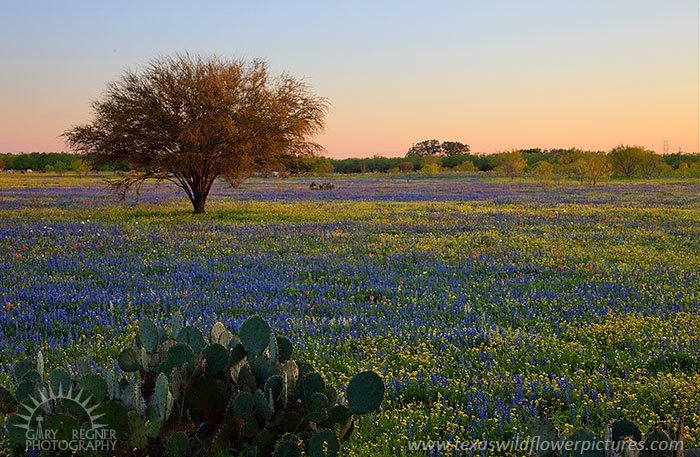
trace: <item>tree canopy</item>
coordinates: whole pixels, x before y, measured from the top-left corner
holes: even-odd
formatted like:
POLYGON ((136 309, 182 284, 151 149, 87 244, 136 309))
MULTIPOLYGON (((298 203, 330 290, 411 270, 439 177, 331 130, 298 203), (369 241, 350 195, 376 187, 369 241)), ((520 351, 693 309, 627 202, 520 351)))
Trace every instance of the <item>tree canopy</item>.
POLYGON ((438 156, 450 156, 469 153, 470 149, 469 145, 456 141, 449 141, 441 142, 432 138, 431 140, 425 140, 415 144, 407 151, 406 158, 412 155, 427 156, 435 155, 438 156))
POLYGON ((643 147, 639 146, 619 145, 611 150, 608 155, 611 164, 616 174, 628 177, 633 176, 640 168, 643 165, 653 161, 654 152, 643 147))
POLYGON ((108 84, 105 95, 92 103, 95 119, 87 124, 73 127, 64 134, 70 147, 84 154, 95 165, 122 160, 128 161, 134 173, 112 182, 114 189, 123 192, 150 179, 171 181, 186 193, 197 213, 204 213, 206 200, 213 183, 219 176, 236 183, 256 169, 275 165, 300 156, 312 155, 323 148, 309 140, 323 130, 328 104, 326 99, 313 94, 307 84, 286 74, 272 75, 263 60, 235 60, 179 54, 173 57, 157 58, 138 71, 127 71, 117 80, 108 84))
POLYGON ((495 169, 499 174, 510 177, 512 181, 515 176, 522 174, 527 164, 523 157, 521 150, 512 150, 514 151, 505 152, 494 155, 494 160, 496 165, 495 169))

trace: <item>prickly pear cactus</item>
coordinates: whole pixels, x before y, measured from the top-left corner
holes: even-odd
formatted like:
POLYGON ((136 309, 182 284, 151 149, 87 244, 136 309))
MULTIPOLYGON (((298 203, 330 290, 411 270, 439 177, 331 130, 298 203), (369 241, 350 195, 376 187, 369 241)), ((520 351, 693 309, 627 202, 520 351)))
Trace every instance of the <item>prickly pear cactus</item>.
POLYGON ((340 449, 340 445, 336 436, 334 433, 328 430, 319 430, 314 433, 309 442, 309 453, 310 457, 332 457, 337 455, 340 449))
POLYGON ((181 329, 175 341, 179 343, 187 345, 191 348, 193 352, 197 353, 201 353, 206 345, 202 332, 197 328, 192 326, 188 326, 181 329))
POLYGON ((117 361, 119 366, 122 371, 127 372, 135 372, 141 369, 140 359, 139 355, 134 348, 125 348, 119 355, 117 361))
POLYGON ((640 453, 640 457, 674 457, 675 445, 675 441, 669 436, 669 432, 673 436, 673 432, 667 424, 660 424, 649 432, 644 441, 644 446, 640 453))
POLYGON ((168 378, 161 372, 157 378, 155 392, 156 403, 158 407, 159 416, 161 421, 166 421, 170 416, 173 404, 173 398, 168 386, 168 378))
MULTIPOLYGON (((43 353, 35 361, 23 360, 15 364, 13 372, 17 385, 15 391, 0 387, 0 412, 8 415, 7 430, 19 445, 23 444, 23 430, 17 427, 23 403, 49 389, 57 395, 78 391, 93 403, 103 422, 117 433, 117 449, 129 454, 182 456, 223 451, 240 452, 251 447, 257 448, 257 455, 305 456, 337 456, 342 442, 351 435, 355 425, 355 416, 376 411, 382 403, 385 389, 383 381, 375 372, 365 371, 353 377, 346 390, 347 405, 338 404, 338 390, 326 383, 310 364, 293 359, 293 345, 288 339, 274 335, 268 324, 256 315, 242 323, 236 336, 219 321, 206 333, 193 326, 185 326, 181 315, 172 317, 170 331, 158 326, 150 319, 142 319, 133 345, 122 350, 116 360, 120 370, 105 369, 103 376, 88 371, 87 365, 73 378, 69 371, 56 367, 47 377, 43 353)), ((67 435, 82 423, 79 419, 62 412, 54 417, 46 410, 48 421, 67 435)))
POLYGON ((587 430, 578 430, 571 438, 573 445, 572 457, 605 457, 605 452, 596 436, 591 432, 587 430))
POLYGON ((271 330, 268 324, 261 318, 257 316, 253 316, 244 322, 241 326, 239 332, 240 340, 249 357, 255 357, 261 355, 266 348, 267 348, 270 341, 271 330))
POLYGON ((188 446, 189 448, 188 438, 186 434, 180 431, 178 431, 169 436, 166 446, 166 451, 169 456, 174 457, 185 457, 188 446))
POLYGON ((534 421, 530 428, 530 433, 536 445, 535 451, 536 451, 538 457, 542 457, 557 456, 562 455, 558 452, 560 443, 562 440, 558 430, 549 418, 539 418, 534 421))
POLYGON ((637 442, 641 442, 642 438, 641 432, 638 426, 634 423, 628 420, 622 419, 623 420, 618 420, 612 423, 612 440, 616 442, 622 441, 625 438, 630 438, 637 442))
POLYGON ((354 376, 349 383, 346 394, 350 411, 353 414, 366 414, 378 409, 384 397, 385 387, 383 382, 376 373, 369 371, 365 371, 354 376))
POLYGON ((143 319, 140 323, 137 336, 141 345, 147 352, 151 354, 155 352, 159 342, 159 333, 158 329, 151 319, 143 319))

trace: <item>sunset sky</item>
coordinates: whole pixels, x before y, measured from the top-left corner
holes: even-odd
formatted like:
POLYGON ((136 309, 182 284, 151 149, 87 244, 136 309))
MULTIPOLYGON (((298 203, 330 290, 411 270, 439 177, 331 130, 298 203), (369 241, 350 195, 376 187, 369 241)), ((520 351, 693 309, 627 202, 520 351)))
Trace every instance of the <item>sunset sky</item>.
POLYGON ((639 144, 660 152, 666 139, 671 151, 700 151, 699 24, 698 0, 599 0, 359 1, 345 2, 325 1, 61 1, 3 0, 0 33, 0 152, 66 150, 59 135, 70 126, 91 120, 90 101, 99 97, 107 82, 157 56, 183 52, 266 59, 274 70, 302 77, 332 104, 325 133, 317 139, 332 157, 403 155, 412 143, 431 138, 462 141, 480 152, 532 147, 576 147, 605 151, 619 144, 639 144))

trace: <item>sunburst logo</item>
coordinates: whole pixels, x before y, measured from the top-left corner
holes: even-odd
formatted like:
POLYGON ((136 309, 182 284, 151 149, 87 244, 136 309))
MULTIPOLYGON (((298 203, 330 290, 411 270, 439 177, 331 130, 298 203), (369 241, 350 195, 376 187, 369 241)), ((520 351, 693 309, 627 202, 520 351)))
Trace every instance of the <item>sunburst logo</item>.
POLYGON ((30 395, 20 405, 15 414, 17 419, 12 426, 19 432, 24 431, 27 450, 48 451, 52 450, 69 451, 76 451, 113 449, 116 441, 116 432, 100 421, 104 414, 97 412, 100 404, 94 401, 92 396, 79 389, 74 390, 72 386, 65 391, 63 385, 59 385, 57 392, 50 388, 39 388, 37 397, 30 395))

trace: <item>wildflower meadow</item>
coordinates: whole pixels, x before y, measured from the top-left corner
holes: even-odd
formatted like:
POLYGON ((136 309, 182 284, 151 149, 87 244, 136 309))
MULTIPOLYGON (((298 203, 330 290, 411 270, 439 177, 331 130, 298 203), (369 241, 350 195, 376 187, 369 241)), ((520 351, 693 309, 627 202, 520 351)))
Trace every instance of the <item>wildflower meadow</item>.
POLYGON ((100 371, 134 340, 139 319, 146 317, 165 325, 178 310, 187 323, 209 329, 217 319, 235 331, 250 315, 262 315, 273 329, 293 341, 296 359, 308 361, 331 383, 343 387, 358 370, 372 369, 382 377, 387 391, 380 410, 359 420, 359 428, 342 450, 349 455, 412 455, 409 440, 506 440, 527 430, 534 417, 547 415, 565 434, 582 427, 600 433, 602 425, 620 417, 632 420, 644 427, 685 417, 686 447, 700 447, 700 186, 697 180, 609 181, 594 187, 568 182, 543 184, 535 181, 446 176, 371 176, 334 178, 335 190, 310 190, 310 178, 252 179, 236 190, 218 183, 210 196, 207 214, 196 216, 176 188, 163 184, 119 201, 105 190, 99 177, 4 175, 0 177, 0 382, 13 385, 12 363, 42 351, 48 368, 72 367, 82 359, 100 371))

